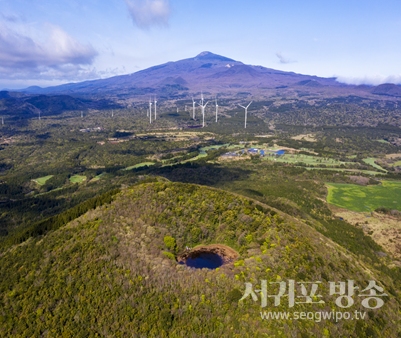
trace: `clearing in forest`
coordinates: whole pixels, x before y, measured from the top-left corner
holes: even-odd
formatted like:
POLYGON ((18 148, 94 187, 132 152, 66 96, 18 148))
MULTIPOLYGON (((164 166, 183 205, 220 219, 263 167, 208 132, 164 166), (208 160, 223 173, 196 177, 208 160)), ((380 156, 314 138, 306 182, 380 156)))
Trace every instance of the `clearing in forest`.
POLYGON ((49 175, 45 176, 31 180, 34 182, 38 184, 39 185, 44 185, 46 182, 48 180, 54 176, 55 175, 49 175))
POLYGON ((380 185, 376 185, 364 186, 352 184, 326 183, 328 189, 327 202, 334 205, 353 211, 362 212, 371 212, 378 208, 383 207, 390 209, 395 209, 401 211, 401 181, 382 181, 380 185))
POLYGON ((74 175, 69 178, 70 182, 75 183, 81 183, 87 180, 86 176, 80 175, 74 175))

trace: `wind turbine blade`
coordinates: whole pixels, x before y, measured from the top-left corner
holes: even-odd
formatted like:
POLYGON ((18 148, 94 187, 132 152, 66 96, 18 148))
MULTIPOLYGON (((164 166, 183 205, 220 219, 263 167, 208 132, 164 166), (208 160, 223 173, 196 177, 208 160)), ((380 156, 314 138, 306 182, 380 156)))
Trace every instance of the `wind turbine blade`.
POLYGON ((241 107, 245 109, 247 108, 241 105, 238 105, 241 107))

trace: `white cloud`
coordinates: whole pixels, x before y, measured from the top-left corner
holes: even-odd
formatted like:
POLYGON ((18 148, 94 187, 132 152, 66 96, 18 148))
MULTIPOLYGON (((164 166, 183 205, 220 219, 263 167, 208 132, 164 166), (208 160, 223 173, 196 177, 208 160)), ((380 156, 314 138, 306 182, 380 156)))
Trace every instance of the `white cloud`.
POLYGON ((383 75, 369 76, 352 77, 342 76, 337 76, 336 79, 339 82, 347 84, 360 85, 377 85, 385 83, 401 84, 401 74, 398 75, 384 76, 383 75))
POLYGON ((19 78, 45 78, 68 79, 76 76, 80 78, 86 76, 93 75, 93 70, 89 70, 85 68, 93 63, 97 53, 91 45, 86 45, 82 44, 69 35, 58 26, 47 24, 38 32, 32 27, 27 28, 20 25, 13 27, 0 23, 0 76, 4 78, 14 79, 19 78))
POLYGON ((162 26, 167 26, 170 13, 170 5, 169 0, 125 0, 130 14, 134 24, 140 28, 145 29, 155 25, 162 26))
POLYGON ((276 56, 278 57, 280 63, 283 64, 293 63, 296 61, 293 61, 284 56, 281 52, 276 52, 276 56))

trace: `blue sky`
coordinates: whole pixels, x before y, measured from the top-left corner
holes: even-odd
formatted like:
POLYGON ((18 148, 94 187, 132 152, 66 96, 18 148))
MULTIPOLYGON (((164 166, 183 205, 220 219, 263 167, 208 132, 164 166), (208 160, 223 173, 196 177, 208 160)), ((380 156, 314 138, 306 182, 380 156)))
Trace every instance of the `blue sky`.
POLYGON ((130 73, 158 64, 192 57, 203 51, 210 51, 245 63, 304 74, 338 78, 341 82, 376 84, 387 82, 401 83, 401 0, 309 0, 122 0, 0 0, 0 88, 22 88, 32 85, 48 86, 130 73))

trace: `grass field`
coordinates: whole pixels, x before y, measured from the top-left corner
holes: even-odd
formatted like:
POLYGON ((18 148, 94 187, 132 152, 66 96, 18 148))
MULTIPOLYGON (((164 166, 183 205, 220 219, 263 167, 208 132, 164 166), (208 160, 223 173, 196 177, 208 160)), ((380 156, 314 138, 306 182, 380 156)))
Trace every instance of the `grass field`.
POLYGON ((385 175, 385 173, 381 172, 374 171, 368 170, 350 169, 335 168, 331 168, 327 167, 328 168, 312 167, 308 167, 296 166, 302 168, 303 168, 307 170, 326 170, 343 172, 356 173, 363 173, 369 175, 375 176, 380 175, 385 175))
POLYGON ((369 165, 373 166, 373 167, 382 171, 387 172, 387 170, 386 170, 377 164, 375 162, 376 158, 366 158, 362 160, 364 161, 364 162, 369 165))
POLYGON ((392 164, 394 167, 397 166, 401 166, 401 161, 398 161, 392 164))
POLYGON ((130 170, 146 166, 150 166, 156 164, 153 162, 141 162, 143 163, 136 164, 136 165, 125 168, 122 170, 130 170))
POLYGON ((75 183, 81 183, 87 180, 86 176, 80 175, 74 175, 69 178, 70 182, 75 183))
POLYGON ((95 182, 99 180, 107 174, 103 172, 103 173, 100 174, 91 179, 90 182, 95 182))
POLYGON ((326 183, 328 189, 327 202, 334 205, 350 210, 360 212, 369 212, 381 207, 385 207, 391 209, 396 209, 401 211, 401 182, 397 181, 382 181, 382 185, 363 186, 351 184, 326 183))
POLYGON ((223 144, 221 145, 216 145, 208 146, 200 148, 200 153, 205 153, 209 150, 216 149, 218 149, 222 147, 227 147, 230 145, 228 144, 223 144))
POLYGON ((295 164, 296 163, 305 163, 306 165, 319 166, 323 165, 330 166, 338 166, 344 164, 344 165, 353 163, 349 162, 344 162, 333 159, 307 155, 301 154, 284 154, 286 155, 271 157, 273 156, 267 156, 263 158, 269 160, 274 160, 278 162, 289 163, 295 164))
POLYGON ((46 176, 31 180, 40 185, 44 185, 46 182, 48 180, 53 177, 53 175, 50 175, 46 176))

